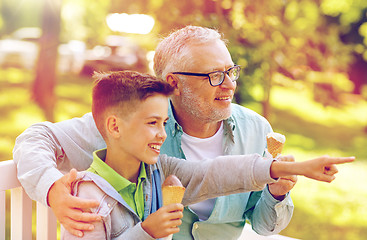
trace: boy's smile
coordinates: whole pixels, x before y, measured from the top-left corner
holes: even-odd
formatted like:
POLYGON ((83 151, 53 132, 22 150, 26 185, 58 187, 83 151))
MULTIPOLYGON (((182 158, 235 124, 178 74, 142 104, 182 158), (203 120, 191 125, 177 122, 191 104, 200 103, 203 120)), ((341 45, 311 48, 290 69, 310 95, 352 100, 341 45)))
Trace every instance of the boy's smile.
POLYGON ((160 152, 160 150, 161 144, 149 144, 150 147, 159 154, 160 152))

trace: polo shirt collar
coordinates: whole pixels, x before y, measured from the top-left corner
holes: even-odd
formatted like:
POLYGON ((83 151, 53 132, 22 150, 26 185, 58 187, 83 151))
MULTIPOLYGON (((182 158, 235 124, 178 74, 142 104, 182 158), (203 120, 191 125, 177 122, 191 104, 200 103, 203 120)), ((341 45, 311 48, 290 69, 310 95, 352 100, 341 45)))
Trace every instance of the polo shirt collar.
MULTIPOLYGON (((114 189, 119 192, 124 189, 130 186, 131 185, 135 185, 135 183, 133 183, 128 180, 120 175, 104 162, 106 155, 106 148, 94 152, 93 155, 93 161, 90 167, 91 168, 95 171, 96 171, 98 175, 105 179, 112 185, 114 189)), ((138 183, 144 181, 147 177, 145 169, 145 164, 141 162, 140 172, 138 178, 138 183)))

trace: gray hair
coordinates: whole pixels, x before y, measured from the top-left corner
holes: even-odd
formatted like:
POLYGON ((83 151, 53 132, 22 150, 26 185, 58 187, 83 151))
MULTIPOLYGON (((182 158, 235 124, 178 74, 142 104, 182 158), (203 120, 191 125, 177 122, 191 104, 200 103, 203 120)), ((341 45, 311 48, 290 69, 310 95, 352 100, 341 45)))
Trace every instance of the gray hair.
POLYGON ((182 71, 188 67, 190 62, 190 57, 187 56, 190 52, 189 44, 204 44, 212 41, 219 40, 223 41, 224 44, 226 44, 226 40, 222 38, 222 36, 217 30, 204 27, 194 26, 187 26, 183 28, 173 32, 161 41, 158 45, 155 52, 154 59, 154 69, 156 77, 165 80, 168 73, 175 71, 182 71))

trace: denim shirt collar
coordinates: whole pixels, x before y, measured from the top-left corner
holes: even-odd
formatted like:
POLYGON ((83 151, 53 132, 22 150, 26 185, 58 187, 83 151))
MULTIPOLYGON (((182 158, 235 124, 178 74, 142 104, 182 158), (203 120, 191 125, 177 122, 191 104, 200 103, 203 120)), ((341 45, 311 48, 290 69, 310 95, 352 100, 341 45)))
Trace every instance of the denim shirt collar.
POLYGON ((173 131, 171 133, 173 137, 177 137, 175 136, 179 133, 181 136, 183 132, 183 131, 182 127, 179 124, 175 118, 173 106, 171 101, 169 99, 169 104, 168 113, 169 119, 171 122, 171 129, 169 130, 173 131))

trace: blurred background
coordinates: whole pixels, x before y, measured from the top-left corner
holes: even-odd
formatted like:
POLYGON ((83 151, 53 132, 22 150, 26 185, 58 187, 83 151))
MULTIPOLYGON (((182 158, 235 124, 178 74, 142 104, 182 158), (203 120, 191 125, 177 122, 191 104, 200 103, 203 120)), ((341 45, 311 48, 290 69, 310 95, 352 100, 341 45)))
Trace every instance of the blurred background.
POLYGON ((287 137, 284 154, 293 154, 299 162, 325 154, 333 156, 357 156, 356 163, 341 166, 336 180, 330 184, 316 182, 301 177, 291 194, 295 207, 294 215, 290 224, 281 234, 299 239, 342 240, 367 239, 367 173, 367 1, 361 0, 187 0, 4 0, 0 1, 0 160, 11 160, 15 138, 30 125, 45 120, 54 122, 81 116, 90 111, 92 76, 93 71, 122 70, 128 69, 152 73, 152 61, 154 50, 160 38, 173 30, 190 24, 216 28, 225 35, 234 62, 243 67, 234 101, 263 115, 270 121, 274 129, 287 137))

